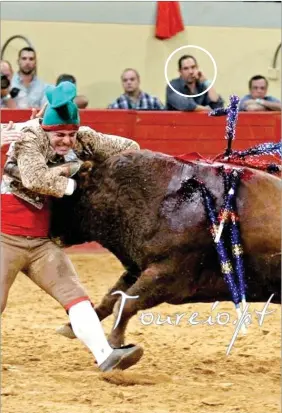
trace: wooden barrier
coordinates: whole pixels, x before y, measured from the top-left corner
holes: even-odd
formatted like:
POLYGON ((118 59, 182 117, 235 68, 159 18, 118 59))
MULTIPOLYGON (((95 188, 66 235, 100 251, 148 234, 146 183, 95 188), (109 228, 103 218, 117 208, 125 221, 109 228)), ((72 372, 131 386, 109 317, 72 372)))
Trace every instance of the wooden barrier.
MULTIPOLYGON (((224 150, 226 146, 226 140, 224 140, 226 117, 210 117, 204 113, 193 113, 158 111, 154 112, 148 111, 102 110, 80 110, 81 123, 103 133, 113 134, 135 139, 143 149, 149 149, 173 155, 191 152, 197 152, 206 157, 213 157, 224 150)), ((281 137, 281 112, 258 112, 256 113, 239 113, 236 135, 233 145, 233 149, 244 149, 260 143, 273 141, 278 142, 281 137)), ((29 119, 31 114, 30 110, 6 110, 1 110, 1 122, 6 124, 10 121, 23 122, 29 119)), ((69 252, 90 252, 99 249, 99 244, 90 243, 68 249, 69 252)), ((4 146, 1 151, 1 171, 5 161, 8 148, 4 146)))
MULTIPOLYGON (((86 109, 80 111, 81 123, 101 132, 123 136, 135 139, 141 147, 170 154, 179 154, 196 151, 207 157, 213 156, 225 149, 226 143, 224 139, 226 117, 210 117, 205 113, 198 113, 155 111, 97 110, 86 109)), ((256 113, 239 113, 234 149, 242 149, 259 143, 280 140, 281 124, 281 112, 258 112, 256 113)), ((31 110, 9 110, 1 110, 2 123, 6 123, 11 120, 15 122, 22 122, 30 118, 31 110)))

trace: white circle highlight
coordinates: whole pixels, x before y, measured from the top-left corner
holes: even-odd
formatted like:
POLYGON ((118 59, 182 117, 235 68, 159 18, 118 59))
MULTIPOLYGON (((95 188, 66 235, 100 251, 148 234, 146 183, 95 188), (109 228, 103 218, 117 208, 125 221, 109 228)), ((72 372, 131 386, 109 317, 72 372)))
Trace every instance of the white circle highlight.
POLYGON ((193 45, 186 45, 188 46, 183 46, 179 48, 172 52, 166 61, 164 71, 165 78, 168 86, 176 93, 181 96, 188 98, 191 98, 200 96, 208 92, 213 86, 216 80, 217 76, 217 66, 215 60, 211 54, 205 49, 201 47, 193 45), (168 63, 175 53, 186 48, 191 48, 198 49, 204 52, 209 56, 212 61, 214 69, 214 76, 212 81, 208 88, 204 91, 198 94, 194 95, 188 95, 181 93, 175 89, 173 88, 168 79, 167 72, 168 63))

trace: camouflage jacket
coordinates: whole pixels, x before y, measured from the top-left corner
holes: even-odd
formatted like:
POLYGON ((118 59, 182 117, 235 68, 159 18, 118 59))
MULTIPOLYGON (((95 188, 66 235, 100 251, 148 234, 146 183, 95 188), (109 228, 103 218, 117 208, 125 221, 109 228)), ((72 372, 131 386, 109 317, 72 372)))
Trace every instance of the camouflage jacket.
POLYGON ((19 197, 40 209, 43 207, 46 196, 63 197, 67 187, 69 177, 74 175, 79 169, 83 161, 89 160, 93 160, 99 163, 113 155, 129 149, 134 150, 140 149, 139 145, 132 140, 122 137, 100 133, 88 127, 80 127, 77 134, 77 138, 75 146, 65 157, 59 156, 55 153, 50 144, 48 136, 38 123, 33 126, 28 126, 21 129, 23 135, 20 140, 11 145, 7 154, 8 158, 4 168, 4 172, 1 185, 1 193, 11 193, 19 197), (56 169, 51 167, 56 165, 56 169))

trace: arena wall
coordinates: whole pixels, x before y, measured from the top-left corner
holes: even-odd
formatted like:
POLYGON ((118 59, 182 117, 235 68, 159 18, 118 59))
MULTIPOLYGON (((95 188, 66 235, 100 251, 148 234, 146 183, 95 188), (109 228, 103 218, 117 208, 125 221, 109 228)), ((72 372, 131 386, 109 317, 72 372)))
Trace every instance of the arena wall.
MULTIPOLYGON (((119 135, 135 139, 143 148, 160 151, 171 155, 197 151, 206 157, 213 157, 225 149, 225 131, 226 117, 211 117, 204 113, 193 113, 160 111, 162 112, 123 110, 93 110, 87 109, 80 111, 81 124, 86 125, 100 132, 119 135)), ((277 112, 262 112, 258 113, 240 113, 236 130, 236 138, 234 142, 234 149, 243 149, 260 143, 280 140, 281 130, 281 114, 277 112)), ((31 112, 27 110, 3 110, 1 114, 3 123, 8 123, 11 119, 15 122, 22 122, 29 119, 31 112)))
MULTIPOLYGON (((135 139, 143 149, 149 149, 175 155, 192 152, 198 152, 203 156, 213 158, 226 148, 225 133, 226 117, 210 117, 204 113, 169 112, 165 111, 157 112, 146 111, 92 110, 80 110, 81 123, 103 133, 114 134, 135 139)), ((234 149, 245 149, 260 143, 274 141, 279 142, 281 134, 281 114, 277 112, 269 113, 262 112, 258 113, 240 113, 236 130, 236 137, 233 144, 234 149)), ((11 119, 15 122, 23 122, 29 119, 31 112, 27 110, 3 110, 1 114, 3 123, 8 123, 11 119)), ((2 166, 5 159, 5 153, 8 148, 3 147, 2 154, 2 166)))

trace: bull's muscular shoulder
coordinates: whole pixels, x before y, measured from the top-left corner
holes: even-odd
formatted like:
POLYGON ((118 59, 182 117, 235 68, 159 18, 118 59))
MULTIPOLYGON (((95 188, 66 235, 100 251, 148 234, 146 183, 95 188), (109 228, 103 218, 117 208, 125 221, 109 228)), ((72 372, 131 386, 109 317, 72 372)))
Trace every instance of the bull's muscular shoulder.
POLYGON ((153 151, 146 149, 137 150, 126 150, 121 153, 112 156, 105 162, 103 164, 105 168, 109 168, 114 175, 122 170, 126 173, 126 169, 130 173, 135 174, 136 172, 139 176, 149 174, 147 175, 152 175, 159 170, 164 174, 172 167, 178 163, 172 156, 158 152, 153 151))

